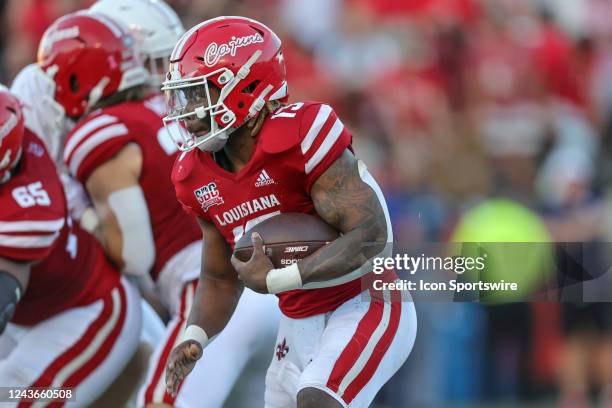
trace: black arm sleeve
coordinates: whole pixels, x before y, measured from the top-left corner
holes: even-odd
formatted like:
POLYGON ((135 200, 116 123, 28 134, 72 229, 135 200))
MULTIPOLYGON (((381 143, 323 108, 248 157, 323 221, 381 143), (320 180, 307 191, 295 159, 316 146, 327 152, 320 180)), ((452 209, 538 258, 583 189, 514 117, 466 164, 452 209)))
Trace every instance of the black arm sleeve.
POLYGON ((6 326, 11 319, 15 310, 16 306, 22 295, 22 288, 18 280, 10 273, 0 270, 0 335, 4 332, 6 326))

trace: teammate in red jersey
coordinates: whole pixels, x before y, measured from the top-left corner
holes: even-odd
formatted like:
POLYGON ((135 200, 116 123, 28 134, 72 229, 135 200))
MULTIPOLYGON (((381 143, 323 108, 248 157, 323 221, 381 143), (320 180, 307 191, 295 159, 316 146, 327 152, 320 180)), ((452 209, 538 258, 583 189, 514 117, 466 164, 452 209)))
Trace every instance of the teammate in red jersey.
MULTIPOLYGON (((171 316, 164 339, 153 355, 146 383, 141 393, 141 405, 220 406, 224 401, 248 358, 254 352, 268 326, 253 324, 258 313, 274 310, 274 304, 268 299, 253 292, 238 307, 236 318, 211 349, 209 363, 198 370, 191 384, 186 386, 176 398, 165 393, 164 370, 167 357, 183 329, 193 296, 200 268, 201 241, 199 229, 193 219, 183 212, 175 197, 170 175, 178 151, 164 128, 162 118, 166 112, 163 96, 149 89, 148 78, 141 62, 136 58, 133 38, 123 24, 105 14, 94 12, 78 12, 62 17, 47 30, 40 44, 39 65, 56 83, 55 99, 68 115, 79 122, 66 137, 63 158, 72 176, 86 187, 101 222, 98 234, 109 256, 127 274, 145 281, 141 286, 144 292, 153 291, 171 316), (215 378, 202 385, 203 378, 215 378), (149 285, 148 276, 155 282, 155 286, 149 285), (202 392, 208 396, 202 405, 202 392)), ((148 2, 125 2, 119 5, 122 11, 128 14, 130 7, 145 6, 148 2)), ((167 16, 167 11, 152 13, 150 18, 167 16)), ((96 6, 97 10, 108 9, 108 0, 96 6)), ((150 13, 141 10, 139 18, 150 13)), ((150 7, 159 7, 159 3, 152 3, 150 7)))
POLYGON ((80 407, 95 401, 121 372, 134 353, 138 344, 140 325, 139 295, 106 260, 102 250, 94 237, 74 225, 68 216, 64 192, 53 162, 40 139, 30 129, 25 128, 20 103, 7 90, 0 90, 0 331, 0 382, 5 387, 71 387, 80 407))
MULTIPOLYGON (((280 40, 270 29, 257 21, 240 17, 221 17, 201 23, 187 32, 177 44, 172 54, 168 79, 164 84, 171 112, 164 122, 181 130, 180 148, 184 151, 175 163, 172 176, 178 198, 187 212, 197 217, 204 236, 203 269, 183 340, 171 353, 167 370, 167 386, 174 393, 200 357, 209 339, 222 329, 230 317, 244 285, 259 292, 278 294, 282 313, 276 351, 266 377, 265 407, 368 407, 377 392, 407 359, 416 335, 416 318, 412 302, 403 302, 387 292, 368 297, 367 278, 371 276, 371 258, 389 253, 392 231, 382 193, 362 162, 356 159, 351 147, 351 135, 329 105, 314 102, 284 103, 288 95, 280 40), (262 250, 262 238, 253 233, 254 255, 247 263, 241 262, 231 256, 234 243, 254 225, 281 212, 300 212, 318 215, 341 232, 342 236, 317 252, 286 268, 275 269, 262 250)), ((382 279, 394 280, 396 274, 389 270, 382 279)))

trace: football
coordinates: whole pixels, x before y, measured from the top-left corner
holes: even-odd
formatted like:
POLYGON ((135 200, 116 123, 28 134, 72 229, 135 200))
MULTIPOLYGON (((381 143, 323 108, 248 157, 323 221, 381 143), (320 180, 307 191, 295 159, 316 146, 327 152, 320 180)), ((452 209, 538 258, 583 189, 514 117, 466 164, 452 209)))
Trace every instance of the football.
POLYGON ((339 233, 332 227, 316 216, 300 213, 282 213, 258 224, 246 232, 235 245, 234 254, 240 261, 249 261, 253 251, 251 236, 252 232, 259 232, 264 242, 266 255, 270 258, 275 268, 281 268, 289 265, 313 253, 338 237, 339 233))

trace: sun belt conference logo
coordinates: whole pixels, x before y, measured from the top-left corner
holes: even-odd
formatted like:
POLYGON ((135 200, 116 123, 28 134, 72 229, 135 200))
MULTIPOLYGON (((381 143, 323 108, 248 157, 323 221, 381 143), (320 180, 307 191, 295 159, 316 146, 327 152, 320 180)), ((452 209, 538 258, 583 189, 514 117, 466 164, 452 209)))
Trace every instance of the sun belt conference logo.
POLYGON ((210 207, 214 205, 219 205, 224 203, 223 199, 220 195, 215 182, 210 182, 209 184, 205 185, 194 191, 194 193, 199 203, 204 211, 207 212, 210 207))

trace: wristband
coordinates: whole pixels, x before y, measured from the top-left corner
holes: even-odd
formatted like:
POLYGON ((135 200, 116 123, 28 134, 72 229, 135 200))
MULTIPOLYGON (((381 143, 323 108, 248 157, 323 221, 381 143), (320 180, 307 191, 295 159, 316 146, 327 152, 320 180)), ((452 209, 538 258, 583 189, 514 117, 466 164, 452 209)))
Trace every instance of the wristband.
POLYGON ((302 287, 302 280, 297 263, 294 263, 286 267, 278 269, 273 269, 269 271, 266 277, 266 283, 269 294, 275 294, 295 289, 298 289, 302 287))
POLYGON ((196 325, 189 325, 183 333, 182 337, 181 342, 189 340, 195 341, 200 344, 203 350, 207 344, 209 339, 205 331, 200 327, 196 325))

